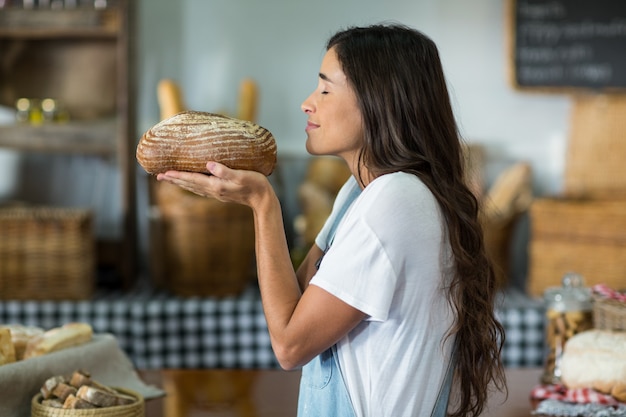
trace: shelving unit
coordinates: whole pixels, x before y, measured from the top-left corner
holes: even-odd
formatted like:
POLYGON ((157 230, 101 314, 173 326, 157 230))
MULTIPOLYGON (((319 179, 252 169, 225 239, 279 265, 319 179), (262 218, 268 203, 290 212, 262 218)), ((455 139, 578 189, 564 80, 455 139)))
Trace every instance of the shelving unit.
POLYGON ((55 98, 64 108, 71 118, 66 122, 48 122, 38 125, 19 123, 0 126, 0 147, 22 151, 49 154, 87 155, 106 158, 112 161, 119 172, 120 183, 118 188, 122 214, 121 236, 116 240, 98 241, 97 264, 115 266, 123 287, 129 287, 135 281, 137 252, 134 118, 133 41, 133 2, 129 0, 108 1, 109 7, 102 9, 82 7, 70 9, 26 9, 10 8, 0 9, 0 105, 13 107, 18 98, 55 98))

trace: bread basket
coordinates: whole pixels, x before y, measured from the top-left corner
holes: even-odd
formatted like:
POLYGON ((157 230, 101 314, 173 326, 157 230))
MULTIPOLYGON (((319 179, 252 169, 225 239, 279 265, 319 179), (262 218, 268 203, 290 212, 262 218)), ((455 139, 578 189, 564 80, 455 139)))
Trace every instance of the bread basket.
POLYGON ((594 327, 598 329, 622 331, 626 331, 626 303, 611 299, 606 299, 597 297, 594 302, 593 314, 594 318, 594 327))
POLYGON ((95 284, 96 262, 93 212, 89 209, 42 206, 0 207, 0 299, 31 300, 78 300, 89 299, 93 292, 95 284))
POLYGON ((119 388, 114 388, 120 392, 134 397, 138 400, 131 404, 118 406, 89 409, 62 409, 41 405, 42 398, 41 392, 34 396, 31 403, 31 417, 145 417, 144 399, 141 395, 131 390, 119 388))
POLYGON ((622 294, 602 284, 598 284, 593 287, 593 321, 595 329, 618 331, 626 331, 626 294, 622 294))

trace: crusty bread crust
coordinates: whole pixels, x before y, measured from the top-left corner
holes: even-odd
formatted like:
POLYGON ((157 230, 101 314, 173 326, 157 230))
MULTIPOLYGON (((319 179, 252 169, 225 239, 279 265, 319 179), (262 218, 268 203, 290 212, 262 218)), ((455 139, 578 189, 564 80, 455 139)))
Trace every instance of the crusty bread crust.
POLYGON ((210 161, 219 162, 231 168, 257 171, 269 176, 273 172, 277 159, 277 150, 274 137, 268 130, 252 122, 211 113, 194 111, 184 111, 160 122, 148 130, 141 138, 136 150, 137 161, 149 174, 156 174, 172 170, 208 173, 205 165, 210 161))

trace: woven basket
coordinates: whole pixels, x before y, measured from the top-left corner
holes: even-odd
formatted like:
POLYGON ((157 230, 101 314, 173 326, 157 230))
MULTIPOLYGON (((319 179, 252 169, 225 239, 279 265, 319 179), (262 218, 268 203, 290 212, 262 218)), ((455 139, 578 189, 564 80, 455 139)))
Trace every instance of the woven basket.
POLYGON ((87 409, 60 409, 41 405, 42 397, 40 393, 34 396, 31 402, 31 417, 145 417, 145 411, 144 400, 141 395, 131 390, 119 388, 114 388, 120 392, 134 397, 138 400, 131 404, 119 406, 101 408, 87 409))
POLYGON ((161 183, 157 195, 158 207, 153 208, 151 223, 151 255, 152 273, 157 284, 180 296, 224 296, 237 295, 246 289, 255 277, 254 266, 255 257, 254 226, 253 214, 249 207, 232 203, 225 203, 212 199, 197 196, 166 183, 161 183))
POLYGON ((594 327, 598 329, 622 331, 626 331, 626 303, 617 300, 598 297, 594 297, 593 316, 594 327))
POLYGON ((626 276, 626 200, 612 200, 536 199, 530 207, 529 267, 528 290, 529 294, 540 297, 546 288, 560 285, 561 276, 569 272, 576 272, 584 277, 586 285, 591 286, 595 284, 604 283, 611 287, 618 288, 622 287, 626 276))
POLYGON ((86 299, 92 295, 95 278, 95 242, 93 236, 93 224, 91 211, 84 209, 78 209, 43 207, 9 207, 0 209, 0 299, 86 299))
POLYGON ((570 124, 571 126, 566 159, 564 177, 564 194, 569 197, 605 198, 626 197, 626 177, 625 173, 626 147, 626 96, 617 94, 611 95, 603 94, 577 95, 573 104, 570 124))

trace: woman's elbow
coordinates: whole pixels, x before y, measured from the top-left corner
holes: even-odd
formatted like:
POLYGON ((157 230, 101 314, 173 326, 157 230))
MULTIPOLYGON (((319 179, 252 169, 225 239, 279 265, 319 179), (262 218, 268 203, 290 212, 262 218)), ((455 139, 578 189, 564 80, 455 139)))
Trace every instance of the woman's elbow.
POLYGON ((293 346, 288 346, 277 344, 273 344, 274 353, 279 364, 281 368, 287 371, 295 370, 300 368, 310 360, 310 358, 305 358, 300 350, 293 346))

